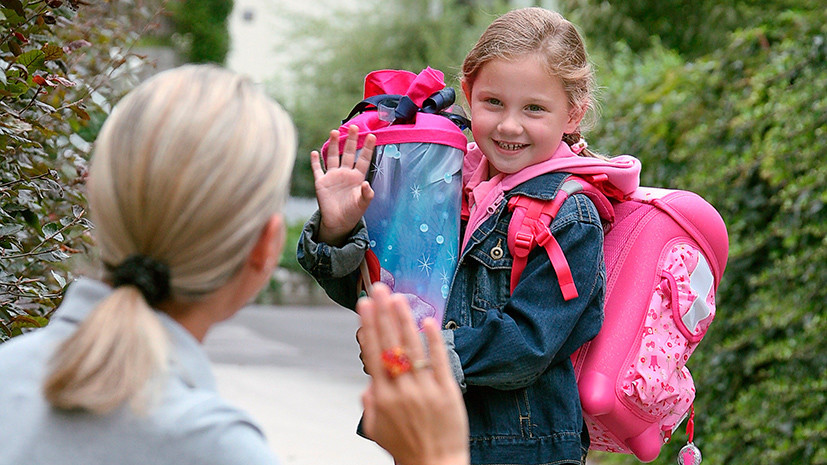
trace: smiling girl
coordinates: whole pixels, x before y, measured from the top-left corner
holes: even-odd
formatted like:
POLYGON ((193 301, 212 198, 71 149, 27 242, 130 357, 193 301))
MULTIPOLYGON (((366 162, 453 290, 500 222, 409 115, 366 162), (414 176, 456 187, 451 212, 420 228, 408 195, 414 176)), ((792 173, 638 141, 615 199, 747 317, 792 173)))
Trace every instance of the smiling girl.
MULTIPOLYGON (((569 262, 578 297, 565 299, 551 262, 542 247, 534 248, 513 290, 510 281, 513 258, 508 249, 509 199, 517 195, 550 202, 570 174, 560 169, 585 156, 601 166, 611 166, 608 182, 614 185, 638 185, 639 166, 627 169, 589 151, 581 135, 583 118, 593 105, 594 75, 580 35, 571 23, 555 12, 540 8, 523 8, 502 15, 489 26, 463 61, 461 84, 471 111, 473 140, 463 163, 463 222, 462 251, 450 290, 442 328, 455 378, 462 388, 469 417, 471 462, 477 464, 583 464, 590 442, 583 418, 571 355, 601 330, 606 279, 603 252, 603 230, 598 211, 589 198, 578 193, 567 198, 549 228, 569 262)), ((306 226, 298 250, 299 261, 341 305, 354 307, 357 296, 353 285, 356 267, 367 249, 367 234, 361 219, 374 194, 365 180, 368 163, 350 154, 323 173, 316 152, 312 156, 320 211, 306 226)), ((329 146, 338 148, 338 132, 334 131, 329 146)), ((355 127, 348 137, 350 146, 355 148, 355 127)))

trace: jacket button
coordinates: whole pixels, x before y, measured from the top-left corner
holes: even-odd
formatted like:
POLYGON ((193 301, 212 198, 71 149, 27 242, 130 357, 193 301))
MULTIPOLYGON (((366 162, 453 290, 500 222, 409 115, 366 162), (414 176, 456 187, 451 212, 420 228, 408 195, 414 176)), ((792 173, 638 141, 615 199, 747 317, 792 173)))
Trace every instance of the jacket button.
POLYGON ((454 321, 450 320, 452 321, 448 321, 445 325, 445 329, 448 330, 454 330, 458 328, 458 324, 454 321))
POLYGON ((498 238, 498 242, 497 245, 492 248, 489 253, 493 260, 499 260, 503 258, 504 254, 504 252, 501 246, 502 244, 502 240, 498 238))

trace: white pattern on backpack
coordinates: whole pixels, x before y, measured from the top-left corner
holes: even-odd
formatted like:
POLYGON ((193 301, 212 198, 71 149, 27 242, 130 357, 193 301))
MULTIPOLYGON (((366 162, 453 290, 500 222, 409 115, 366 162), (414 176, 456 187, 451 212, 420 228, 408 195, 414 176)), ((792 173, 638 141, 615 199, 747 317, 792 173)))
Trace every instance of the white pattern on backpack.
POLYGON ((708 263, 702 254, 698 254, 698 262, 695 269, 690 276, 690 286, 698 296, 694 301, 686 314, 682 316, 683 322, 691 333, 697 334, 697 327, 699 323, 710 316, 711 310, 707 304, 706 299, 713 287, 714 278, 712 272, 708 263))

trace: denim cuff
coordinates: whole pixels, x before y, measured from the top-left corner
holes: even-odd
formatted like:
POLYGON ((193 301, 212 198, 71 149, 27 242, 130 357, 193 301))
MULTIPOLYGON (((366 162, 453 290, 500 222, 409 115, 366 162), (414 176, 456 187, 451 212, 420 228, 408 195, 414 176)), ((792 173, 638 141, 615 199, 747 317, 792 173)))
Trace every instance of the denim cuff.
POLYGON ((360 219, 356 226, 350 233, 346 243, 340 247, 335 247, 323 242, 317 242, 318 233, 321 222, 321 213, 317 210, 305 224, 297 247, 297 260, 304 269, 315 278, 320 279, 342 278, 357 270, 368 248, 369 240, 364 219, 360 219))

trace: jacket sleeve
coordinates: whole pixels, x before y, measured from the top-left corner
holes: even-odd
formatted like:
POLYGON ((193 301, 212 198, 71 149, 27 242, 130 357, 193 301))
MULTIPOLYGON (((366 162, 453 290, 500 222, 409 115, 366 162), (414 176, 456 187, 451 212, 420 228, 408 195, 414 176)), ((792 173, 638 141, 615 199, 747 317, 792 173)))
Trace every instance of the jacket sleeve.
MULTIPOLYGON (((551 228, 568 261, 579 296, 569 301, 564 301, 557 277, 544 248, 538 246, 530 253, 527 265, 515 289, 502 308, 484 308, 484 321, 473 326, 460 326, 453 331, 453 349, 461 362, 463 379, 458 379, 460 384, 487 386, 499 389, 516 389, 531 385, 551 364, 568 363, 572 353, 597 334, 603 322, 603 300, 605 284, 605 268, 603 254, 603 230, 595 206, 584 195, 574 195, 565 202, 551 228)), ((481 306, 486 303, 471 296, 474 300, 471 306, 481 306)))
POLYGON ((367 230, 363 218, 357 225, 351 233, 346 243, 340 247, 335 247, 323 242, 317 242, 318 232, 321 221, 321 216, 318 209, 305 224, 297 246, 297 260, 304 270, 308 272, 322 287, 330 298, 344 307, 354 309, 358 298, 357 289, 359 277, 359 266, 366 253, 369 242, 367 230))

